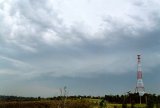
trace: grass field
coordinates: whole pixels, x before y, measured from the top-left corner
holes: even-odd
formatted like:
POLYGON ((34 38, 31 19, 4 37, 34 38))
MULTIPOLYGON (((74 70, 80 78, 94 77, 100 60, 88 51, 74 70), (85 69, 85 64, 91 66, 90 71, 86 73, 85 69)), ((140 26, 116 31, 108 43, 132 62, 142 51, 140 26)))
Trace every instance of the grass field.
MULTIPOLYGON (((105 103, 105 105, 104 106, 100 106, 100 104, 101 100, 99 99, 78 99, 76 100, 67 100, 65 103, 59 100, 54 100, 46 101, 48 100, 36 101, 12 101, 8 102, 2 101, 0 103, 0 108, 122 108, 122 104, 110 103, 105 103)), ((146 108, 146 105, 144 104, 136 104, 135 103, 134 108, 146 108)), ((127 104, 127 108, 131 108, 131 104, 127 104)))
MULTIPOLYGON (((122 108, 122 104, 111 103, 107 103, 107 101, 103 107, 108 108, 122 108)), ((99 105, 102 100, 100 99, 89 99, 90 102, 95 104, 95 107, 93 108, 100 108, 100 105, 99 105)), ((146 104, 134 104, 134 108, 146 108, 146 104)), ((127 104, 127 108, 131 108, 131 104, 127 104)))
MULTIPOLYGON (((122 108, 122 104, 107 104, 106 108, 122 108)), ((144 104, 135 104, 134 107, 137 108, 146 108, 146 105, 144 104)), ((131 104, 127 104, 127 108, 131 108, 131 104)))

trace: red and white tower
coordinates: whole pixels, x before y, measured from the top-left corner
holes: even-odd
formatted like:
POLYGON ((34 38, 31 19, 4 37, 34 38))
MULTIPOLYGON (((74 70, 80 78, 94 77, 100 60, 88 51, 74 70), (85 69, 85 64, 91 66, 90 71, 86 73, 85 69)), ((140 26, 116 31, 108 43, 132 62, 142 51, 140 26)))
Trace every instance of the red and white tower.
POLYGON ((138 64, 137 62, 137 82, 135 92, 141 94, 139 95, 143 95, 145 92, 145 90, 142 78, 142 73, 141 60, 140 55, 137 55, 138 62, 137 60, 138 64))

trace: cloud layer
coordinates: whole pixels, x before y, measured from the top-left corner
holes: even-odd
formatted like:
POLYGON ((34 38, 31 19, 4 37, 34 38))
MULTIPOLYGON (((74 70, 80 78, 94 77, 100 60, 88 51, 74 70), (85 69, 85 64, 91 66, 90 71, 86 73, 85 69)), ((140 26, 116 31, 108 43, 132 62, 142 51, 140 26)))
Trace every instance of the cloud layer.
POLYGON ((76 2, 73 0, 68 1, 56 0, 55 1, 49 0, 41 0, 37 1, 29 0, 2 0, 0 3, 0 56, 1 63, 0 70, 0 75, 5 76, 6 80, 10 76, 20 76, 18 79, 22 80, 27 79, 46 77, 50 76, 54 78, 57 77, 95 77, 96 75, 103 74, 107 75, 109 74, 118 75, 136 71, 136 55, 140 53, 143 59, 142 63, 145 67, 143 72, 152 72, 152 69, 159 70, 158 66, 160 57, 159 52, 160 28, 159 30, 160 22, 160 2, 156 0, 139 1, 131 0, 121 0, 118 2, 114 2, 103 0, 100 1, 96 0, 90 0, 88 1, 84 0, 76 2))

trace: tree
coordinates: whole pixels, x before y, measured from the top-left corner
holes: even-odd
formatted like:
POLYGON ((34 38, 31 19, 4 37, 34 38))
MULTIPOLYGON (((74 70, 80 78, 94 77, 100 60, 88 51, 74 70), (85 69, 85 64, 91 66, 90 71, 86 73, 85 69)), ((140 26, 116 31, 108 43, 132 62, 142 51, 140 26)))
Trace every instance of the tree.
POLYGON ((60 102, 58 107, 61 108, 65 108, 65 106, 67 98, 67 87, 65 85, 63 89, 61 87, 60 90, 60 102))

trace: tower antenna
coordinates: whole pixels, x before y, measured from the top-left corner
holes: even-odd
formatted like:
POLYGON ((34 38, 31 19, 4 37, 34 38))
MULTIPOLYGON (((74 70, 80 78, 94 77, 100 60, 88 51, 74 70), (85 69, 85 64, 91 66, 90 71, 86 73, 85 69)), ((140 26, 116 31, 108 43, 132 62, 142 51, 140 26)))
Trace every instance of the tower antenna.
POLYGON ((144 84, 142 78, 142 73, 141 60, 141 55, 137 55, 137 82, 135 91, 137 94, 138 92, 140 96, 144 95, 145 91, 144 84))

